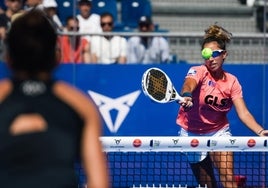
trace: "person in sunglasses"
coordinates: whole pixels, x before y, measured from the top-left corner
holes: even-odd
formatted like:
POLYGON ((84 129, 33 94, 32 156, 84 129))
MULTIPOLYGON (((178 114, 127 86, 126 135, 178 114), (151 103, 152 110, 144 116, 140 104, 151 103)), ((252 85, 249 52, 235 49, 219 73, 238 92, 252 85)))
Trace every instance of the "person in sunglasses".
MULTIPOLYGON (((85 38, 80 36, 81 35, 62 35, 58 37, 58 43, 59 51, 61 54, 61 63, 73 63, 77 64, 84 63, 89 63, 90 61, 90 43, 85 38)), ((66 19, 65 31, 71 33, 78 33, 79 31, 79 22, 78 18, 72 16, 68 16, 66 19)))
MULTIPOLYGON (((233 105, 241 121, 250 129, 259 136, 268 136, 268 130, 265 130, 261 125, 257 123, 255 119, 249 111, 244 101, 242 93, 242 88, 236 76, 223 70, 223 65, 228 53, 226 47, 231 40, 232 34, 219 25, 213 24, 206 29, 201 48, 211 52, 205 55, 204 64, 198 66, 194 66, 190 68, 186 76, 181 90, 181 94, 186 101, 180 102, 180 106, 176 122, 181 127, 180 136, 208 136, 217 137, 224 136, 231 137, 230 125, 227 118, 227 114, 231 109, 233 105)), ((194 175, 201 186, 206 186, 210 188, 214 188, 218 187, 214 173, 214 167, 218 170, 220 181, 224 188, 237 188, 233 170, 233 156, 232 152, 187 152, 186 154, 194 175)))
MULTIPOLYGON (((127 41, 124 37, 111 35, 106 35, 102 36, 93 36, 91 39, 91 63, 110 64, 125 64, 126 62, 127 50, 127 41)), ((103 13, 102 15, 101 13, 100 23, 103 33, 107 33, 107 32, 111 33, 113 31, 114 23, 112 14, 108 13, 103 13)))
MULTIPOLYGON (((129 64, 141 64, 164 63, 168 63, 170 59, 169 45, 167 40, 163 37, 141 36, 143 37, 137 36, 133 36, 128 39, 128 55, 127 60, 129 64)), ((154 32, 154 26, 153 22, 151 18, 147 16, 141 16, 138 23, 139 29, 138 27, 139 32, 143 33, 147 33, 154 32)))

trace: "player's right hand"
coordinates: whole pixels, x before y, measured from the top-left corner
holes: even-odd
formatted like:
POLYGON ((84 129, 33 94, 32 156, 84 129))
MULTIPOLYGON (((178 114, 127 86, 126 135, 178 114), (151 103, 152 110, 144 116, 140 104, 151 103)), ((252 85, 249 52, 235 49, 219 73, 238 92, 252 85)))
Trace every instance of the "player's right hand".
POLYGON ((184 111, 189 111, 193 106, 192 97, 184 97, 184 100, 183 101, 179 101, 179 103, 184 109, 184 111))

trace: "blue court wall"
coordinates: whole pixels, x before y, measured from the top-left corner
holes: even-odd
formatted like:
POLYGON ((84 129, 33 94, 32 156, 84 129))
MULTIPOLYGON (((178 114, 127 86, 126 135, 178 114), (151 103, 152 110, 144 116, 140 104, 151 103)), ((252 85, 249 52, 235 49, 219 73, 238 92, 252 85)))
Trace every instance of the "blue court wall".
MULTIPOLYGON (((179 129, 175 122, 179 105, 176 103, 160 104, 153 102, 143 94, 141 87, 141 80, 143 72, 147 69, 155 66, 160 68, 167 72, 179 92, 185 76, 191 65, 187 64, 148 65, 87 65, 83 64, 79 65, 67 64, 59 66, 55 72, 55 77, 66 81, 76 86, 86 93, 95 103, 98 107, 103 121, 103 135, 108 136, 176 136, 179 129)), ((267 92, 267 76, 268 69, 267 65, 224 65, 225 70, 237 76, 243 88, 244 98, 249 109, 259 123, 267 128, 268 107, 267 92)), ((255 135, 239 121, 236 113, 233 108, 228 115, 233 135, 238 136, 246 136, 255 135)), ((4 64, 0 62, 0 78, 6 77, 10 74, 4 64)))

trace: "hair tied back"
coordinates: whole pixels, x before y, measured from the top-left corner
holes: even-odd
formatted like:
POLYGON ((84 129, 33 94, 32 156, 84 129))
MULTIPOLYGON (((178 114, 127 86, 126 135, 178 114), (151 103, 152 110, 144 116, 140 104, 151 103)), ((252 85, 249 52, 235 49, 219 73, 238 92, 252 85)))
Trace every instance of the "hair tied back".
POLYGON ((209 26, 205 31, 204 40, 206 40, 208 38, 214 38, 220 40, 221 40, 226 43, 229 43, 231 39, 232 35, 233 34, 227 31, 227 30, 220 26, 216 24, 209 26))

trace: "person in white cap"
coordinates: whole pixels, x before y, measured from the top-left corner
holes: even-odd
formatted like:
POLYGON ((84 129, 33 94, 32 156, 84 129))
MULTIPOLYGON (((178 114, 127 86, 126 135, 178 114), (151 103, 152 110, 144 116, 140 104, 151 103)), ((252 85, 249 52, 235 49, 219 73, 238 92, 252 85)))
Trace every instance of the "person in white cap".
POLYGON ((56 1, 54 0, 43 0, 43 6, 44 10, 48 17, 49 18, 53 21, 52 22, 57 30, 61 31, 63 28, 63 26, 60 19, 59 18, 57 14, 57 9, 58 5, 56 1))

